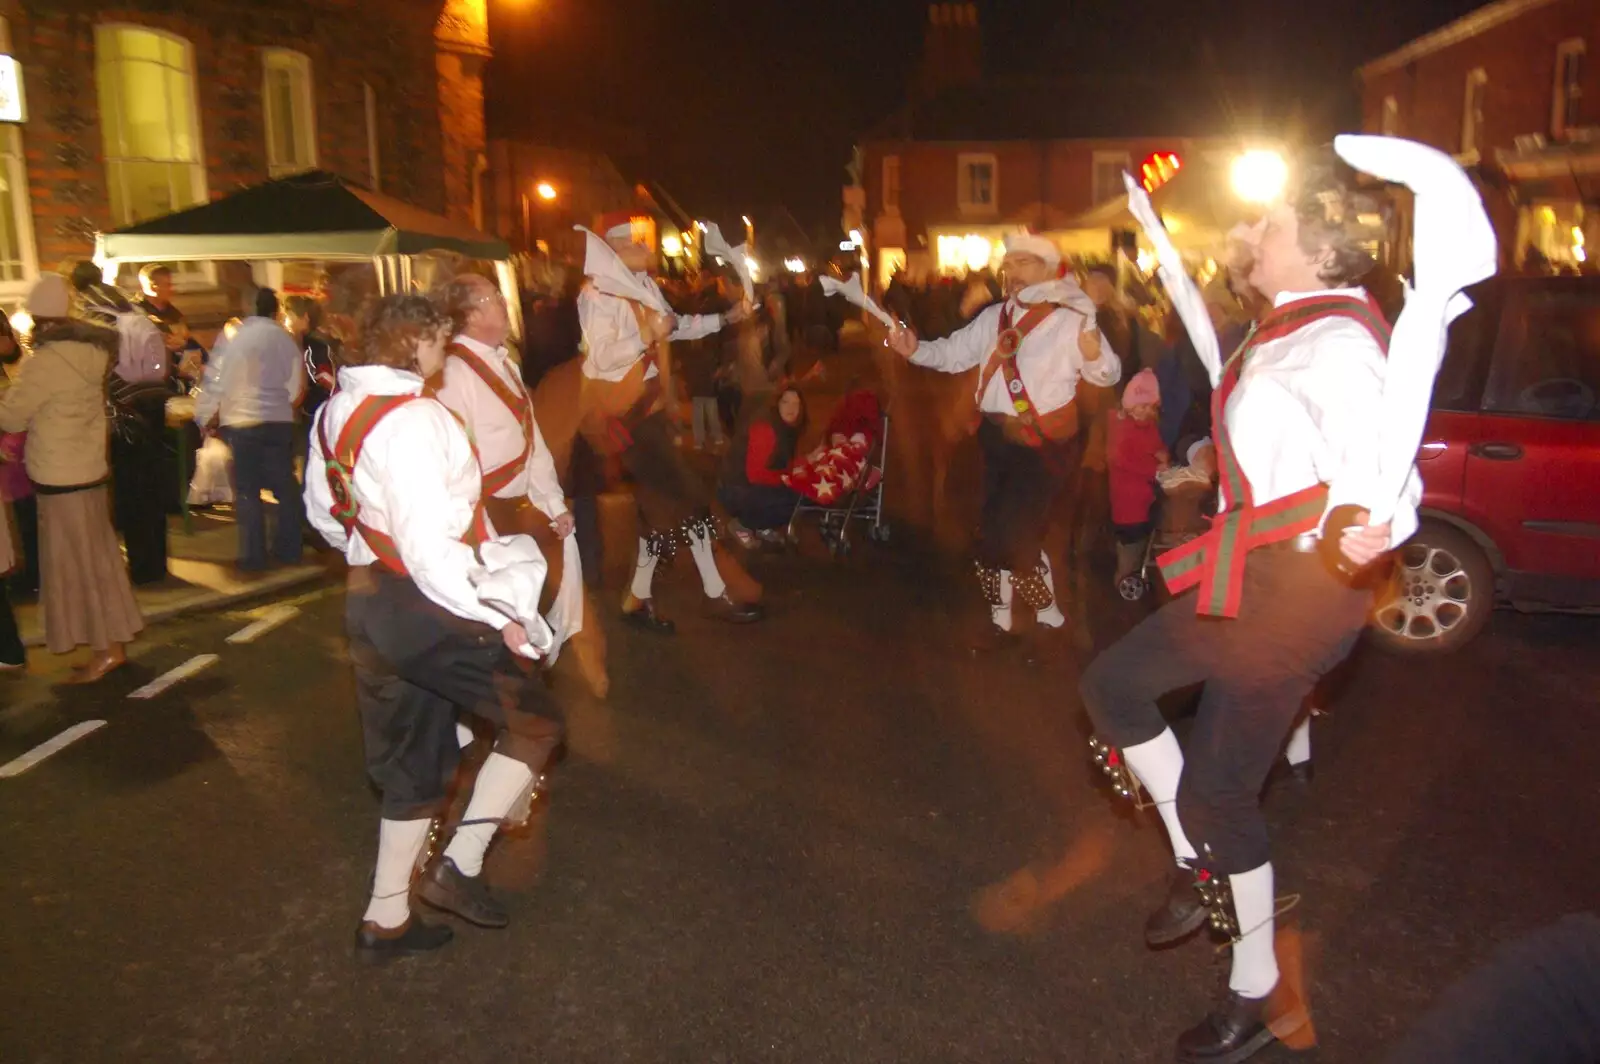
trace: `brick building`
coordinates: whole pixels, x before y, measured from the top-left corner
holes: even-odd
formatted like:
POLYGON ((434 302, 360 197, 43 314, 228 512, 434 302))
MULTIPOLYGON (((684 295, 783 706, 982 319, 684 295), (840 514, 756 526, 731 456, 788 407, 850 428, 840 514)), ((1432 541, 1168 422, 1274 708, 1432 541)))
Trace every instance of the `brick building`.
POLYGON ((1145 160, 1179 158, 1180 165, 1227 156, 1238 144, 1231 139, 1176 134, 1174 122, 1146 103, 1107 95, 1082 108, 1060 106, 1071 94, 1056 86, 1030 86, 982 80, 981 33, 975 3, 936 3, 929 5, 924 56, 912 86, 907 105, 861 138, 854 167, 856 181, 844 190, 843 230, 861 232, 867 245, 875 283, 880 286, 902 265, 914 277, 957 272, 999 261, 1002 237, 1025 229, 1050 235, 1068 252, 1103 258, 1111 254, 1109 226, 1079 227, 1080 219, 1101 205, 1124 198, 1122 171, 1138 172, 1145 160))
POLYGON ((1503 256, 1521 266, 1533 250, 1559 265, 1577 265, 1600 253, 1600 195, 1600 65, 1588 53, 1600 46, 1600 4, 1592 0, 1499 0, 1359 68, 1364 129, 1416 139, 1453 154, 1483 177, 1485 198, 1500 234, 1503 256))
MULTIPOLYGON (((13 306, 36 274, 91 255, 95 234, 190 206, 264 180, 314 168, 327 170, 432 211, 474 221, 484 149, 481 68, 488 53, 484 0, 237 0, 0 0, 0 50, 20 64, 26 99, 24 120, 0 125, 0 301, 13 306)), ((216 288, 216 269, 185 267, 180 286, 197 293, 216 288)))

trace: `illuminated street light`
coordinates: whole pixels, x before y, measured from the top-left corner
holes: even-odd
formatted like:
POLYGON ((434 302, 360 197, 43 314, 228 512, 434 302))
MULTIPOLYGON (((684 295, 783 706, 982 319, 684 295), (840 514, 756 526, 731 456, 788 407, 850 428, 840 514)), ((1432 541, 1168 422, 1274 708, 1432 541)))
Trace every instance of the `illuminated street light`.
POLYGON ((536 186, 535 190, 540 199, 548 202, 556 199, 557 193, 555 186, 548 182, 539 182, 536 186))
POLYGON ((682 240, 677 235, 668 234, 661 237, 661 250, 668 258, 676 258, 682 255, 684 249, 682 240))
POLYGON ((1273 151, 1253 150, 1239 155, 1232 164, 1230 177, 1233 190, 1241 199, 1251 203, 1270 203, 1281 196, 1288 179, 1288 167, 1281 155, 1273 151))
POLYGON ((859 229, 853 229, 849 231, 850 246, 855 247, 864 247, 864 238, 859 229))
POLYGON ((805 261, 799 257, 792 257, 785 260, 785 266, 788 271, 795 274, 802 274, 806 272, 807 267, 805 261))

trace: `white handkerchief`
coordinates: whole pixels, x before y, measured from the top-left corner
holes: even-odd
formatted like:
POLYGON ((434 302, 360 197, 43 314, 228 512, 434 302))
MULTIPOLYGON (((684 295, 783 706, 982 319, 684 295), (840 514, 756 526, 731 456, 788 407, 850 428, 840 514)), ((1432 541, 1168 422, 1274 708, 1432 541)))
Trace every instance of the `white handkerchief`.
POLYGON ((649 286, 642 284, 606 241, 585 227, 577 224, 573 230, 586 233, 586 251, 584 271, 597 289, 603 293, 632 301, 663 314, 672 313, 660 293, 649 286))
POLYGON ((864 293, 860 274, 856 273, 847 281, 840 281, 831 277, 819 277, 818 279, 826 295, 833 296, 838 295, 855 305, 865 310, 886 326, 893 329, 897 322, 873 300, 864 293))
POLYGON ((733 268, 740 279, 747 302, 754 306, 754 285, 747 261, 751 254, 748 244, 742 244, 736 248, 730 245, 722 233, 717 223, 706 223, 703 245, 705 251, 724 260, 733 268))

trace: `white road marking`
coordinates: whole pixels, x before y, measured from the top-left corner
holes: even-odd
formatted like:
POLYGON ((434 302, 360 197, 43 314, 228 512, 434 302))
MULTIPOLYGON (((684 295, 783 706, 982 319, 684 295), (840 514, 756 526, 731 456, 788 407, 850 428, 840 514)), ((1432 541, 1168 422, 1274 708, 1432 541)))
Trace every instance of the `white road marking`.
POLYGON ((127 696, 131 699, 150 699, 177 683, 201 672, 220 661, 220 657, 215 654, 203 654, 195 657, 162 675, 149 683, 133 691, 127 696))
POLYGON ((269 610, 253 623, 227 637, 226 642, 230 644, 246 644, 254 641, 261 636, 299 616, 300 610, 293 606, 278 606, 269 610))
POLYGON ((94 732, 106 724, 106 720, 88 720, 73 726, 4 765, 0 765, 0 778, 11 778, 19 775, 78 740, 94 732))

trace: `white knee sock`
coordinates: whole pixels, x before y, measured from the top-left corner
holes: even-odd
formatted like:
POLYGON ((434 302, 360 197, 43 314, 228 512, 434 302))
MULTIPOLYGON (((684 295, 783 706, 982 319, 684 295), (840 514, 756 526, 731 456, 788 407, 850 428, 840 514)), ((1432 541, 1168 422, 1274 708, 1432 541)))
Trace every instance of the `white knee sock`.
POLYGON ((1311 760, 1311 735, 1310 730, 1311 716, 1309 712, 1292 731, 1285 752, 1286 760, 1291 766, 1303 764, 1311 760))
POLYGON ((1047 553, 1041 550, 1042 579, 1051 596, 1050 606, 1035 615, 1039 624, 1052 628, 1060 628, 1065 625, 1066 619, 1057 602, 1053 580, 1053 571, 1047 553))
POLYGON ((1012 611, 1013 591, 1011 579, 1011 572, 1007 570, 1000 570, 1000 605, 991 607, 992 620, 996 627, 1007 632, 1012 631, 1013 621, 1012 611))
POLYGON ((472 729, 462 722, 458 721, 455 726, 456 737, 460 748, 464 749, 473 743, 475 737, 472 729))
POLYGON ((1265 998, 1277 984, 1279 976, 1274 947, 1274 922, 1275 904, 1273 871, 1270 861, 1246 873, 1230 875, 1229 880, 1241 935, 1232 948, 1232 965, 1229 983, 1230 989, 1250 999, 1265 998))
POLYGON ((635 572, 632 579, 631 592, 635 599, 648 600, 652 594, 653 575, 659 559, 650 552, 647 539, 640 537, 635 572))
POLYGON ((481 873, 485 853, 502 819, 513 806, 523 789, 531 783, 533 775, 529 767, 522 762, 492 751, 479 772, 461 824, 445 851, 445 856, 451 859, 463 875, 476 876, 481 873))
POLYGON ((385 928, 396 928, 404 925, 410 916, 409 891, 413 870, 426 841, 431 820, 425 818, 403 821, 384 819, 380 821, 380 837, 372 893, 363 920, 385 928))
POLYGON ((1177 812, 1176 797, 1184 765, 1182 750, 1169 727, 1154 739, 1122 751, 1127 764, 1156 803, 1176 858, 1180 861, 1193 859, 1197 856, 1182 827, 1177 812))
POLYGON ((726 585, 717 567, 713 549, 713 541, 709 535, 691 535, 691 553, 702 580, 706 596, 713 599, 721 597, 727 590, 726 585))

